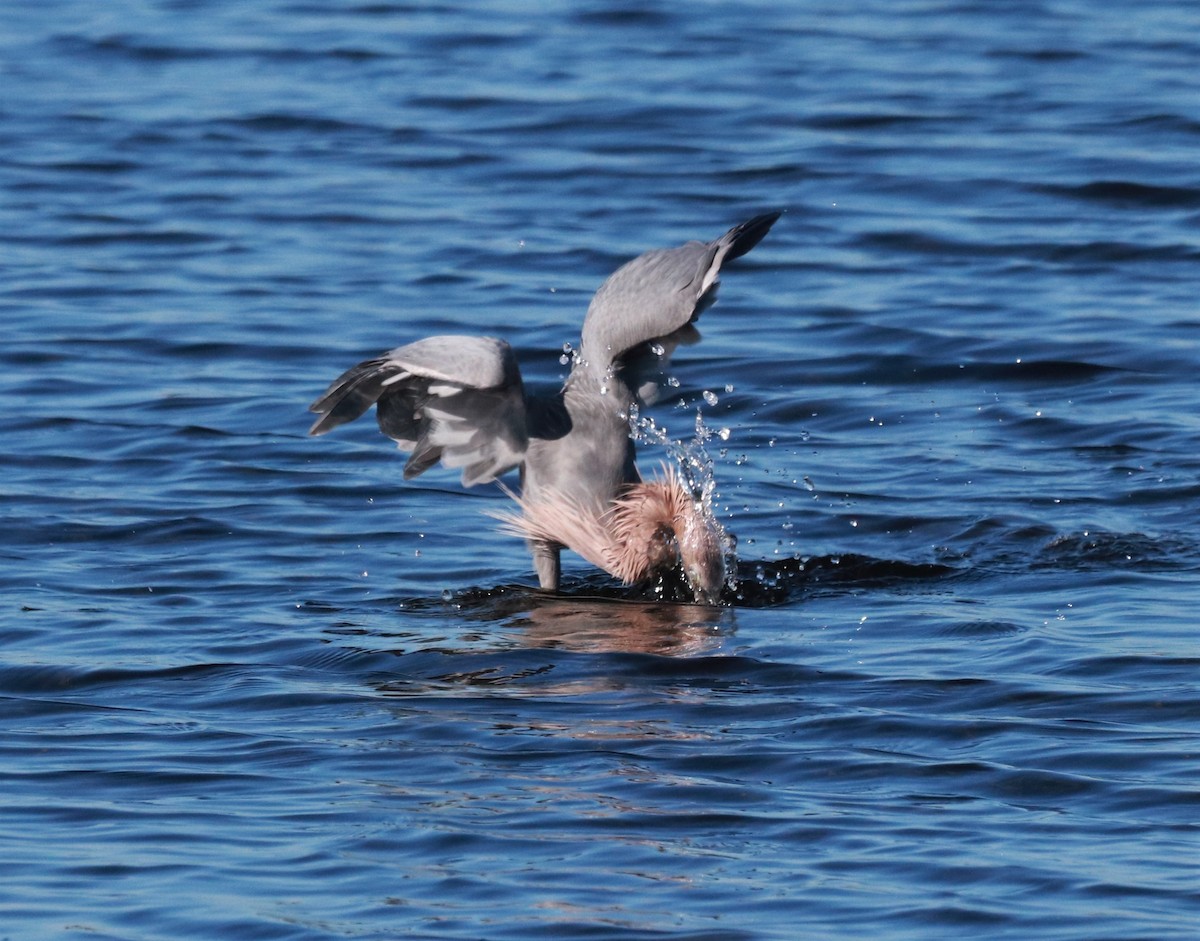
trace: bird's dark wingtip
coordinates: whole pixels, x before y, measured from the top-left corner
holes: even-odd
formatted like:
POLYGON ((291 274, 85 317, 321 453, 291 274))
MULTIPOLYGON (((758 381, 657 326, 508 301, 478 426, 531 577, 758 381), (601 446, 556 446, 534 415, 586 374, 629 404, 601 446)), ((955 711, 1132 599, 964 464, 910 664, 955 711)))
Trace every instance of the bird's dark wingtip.
POLYGON ((771 212, 760 214, 730 229, 724 238, 729 241, 730 247, 724 257, 724 261, 728 262, 740 257, 754 248, 763 238, 782 214, 784 210, 776 210, 771 212))
POLYGON ((320 414, 307 431, 307 436, 320 436, 331 430, 333 426, 328 421, 329 417, 328 414, 320 414))

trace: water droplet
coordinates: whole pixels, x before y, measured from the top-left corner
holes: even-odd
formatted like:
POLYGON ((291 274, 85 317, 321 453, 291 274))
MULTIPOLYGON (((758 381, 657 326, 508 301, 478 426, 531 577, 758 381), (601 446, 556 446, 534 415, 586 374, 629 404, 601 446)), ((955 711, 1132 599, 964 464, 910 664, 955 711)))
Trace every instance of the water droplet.
POLYGON ((677 377, 672 376, 667 378, 667 385, 673 388, 677 388, 680 386, 680 382, 677 377))
POLYGON ((727 441, 731 435, 731 429, 727 427, 723 427, 717 432, 717 436, 723 441, 727 441))
POLYGON ((654 355, 661 357, 665 354, 665 349, 662 344, 656 342, 651 345, 650 348, 654 355))
POLYGON ((716 394, 709 390, 705 390, 703 393, 703 397, 705 401, 709 406, 713 406, 717 405, 719 400, 716 394))
POLYGON ((447 588, 442 591, 441 595, 443 602, 448 602, 452 600, 453 594, 451 590, 447 588))
POLYGON ((811 491, 815 491, 815 485, 808 475, 803 478, 803 483, 807 490, 811 491))

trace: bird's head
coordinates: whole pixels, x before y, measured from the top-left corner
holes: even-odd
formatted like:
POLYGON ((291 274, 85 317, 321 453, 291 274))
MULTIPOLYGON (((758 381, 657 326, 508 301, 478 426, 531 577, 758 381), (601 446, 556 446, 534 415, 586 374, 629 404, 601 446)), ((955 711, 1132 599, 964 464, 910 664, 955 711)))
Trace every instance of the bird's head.
POLYGON ((633 485, 615 502, 609 514, 609 529, 614 538, 612 573, 629 584, 676 571, 683 575, 697 603, 716 604, 727 579, 727 563, 731 541, 705 501, 694 496, 671 466, 666 466, 663 478, 633 485))
POLYGON ((708 509, 694 500, 696 504, 692 512, 683 518, 676 532, 676 539, 680 566, 697 602, 716 604, 727 581, 727 556, 729 552, 729 537, 708 509))

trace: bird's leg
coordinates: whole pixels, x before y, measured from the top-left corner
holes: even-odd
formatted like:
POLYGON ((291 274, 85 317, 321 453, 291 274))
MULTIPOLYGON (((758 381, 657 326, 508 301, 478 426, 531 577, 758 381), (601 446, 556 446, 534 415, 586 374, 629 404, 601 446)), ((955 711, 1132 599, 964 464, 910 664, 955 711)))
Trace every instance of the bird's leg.
POLYGON ((560 552, 561 548, 558 544, 538 541, 530 543, 535 569, 538 575, 541 589, 546 591, 557 592, 560 578, 560 552))

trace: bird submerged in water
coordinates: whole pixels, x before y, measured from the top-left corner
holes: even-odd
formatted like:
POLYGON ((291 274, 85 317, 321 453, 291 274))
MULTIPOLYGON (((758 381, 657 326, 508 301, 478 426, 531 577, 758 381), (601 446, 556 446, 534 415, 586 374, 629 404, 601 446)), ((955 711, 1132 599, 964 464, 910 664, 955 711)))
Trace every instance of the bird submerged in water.
POLYGON ((649 251, 624 264, 603 283, 588 306, 574 363, 563 387, 551 396, 527 393, 511 346, 499 338, 467 336, 431 336, 357 364, 338 378, 309 408, 319 415, 308 433, 317 436, 363 415, 374 404, 380 429, 411 454, 402 473, 410 480, 437 463, 461 469, 464 486, 489 482, 519 467, 521 494, 511 493, 520 511, 496 513, 506 531, 527 539, 542 590, 558 591, 561 549, 565 547, 629 585, 678 569, 699 602, 715 603, 727 579, 727 538, 708 505, 668 466, 660 478, 644 481, 637 469, 629 419, 641 405, 653 402, 666 375, 667 362, 676 345, 698 341, 694 321, 715 301, 721 267, 757 246, 781 213, 771 212, 747 220, 711 242, 690 241, 679 247, 649 251))

